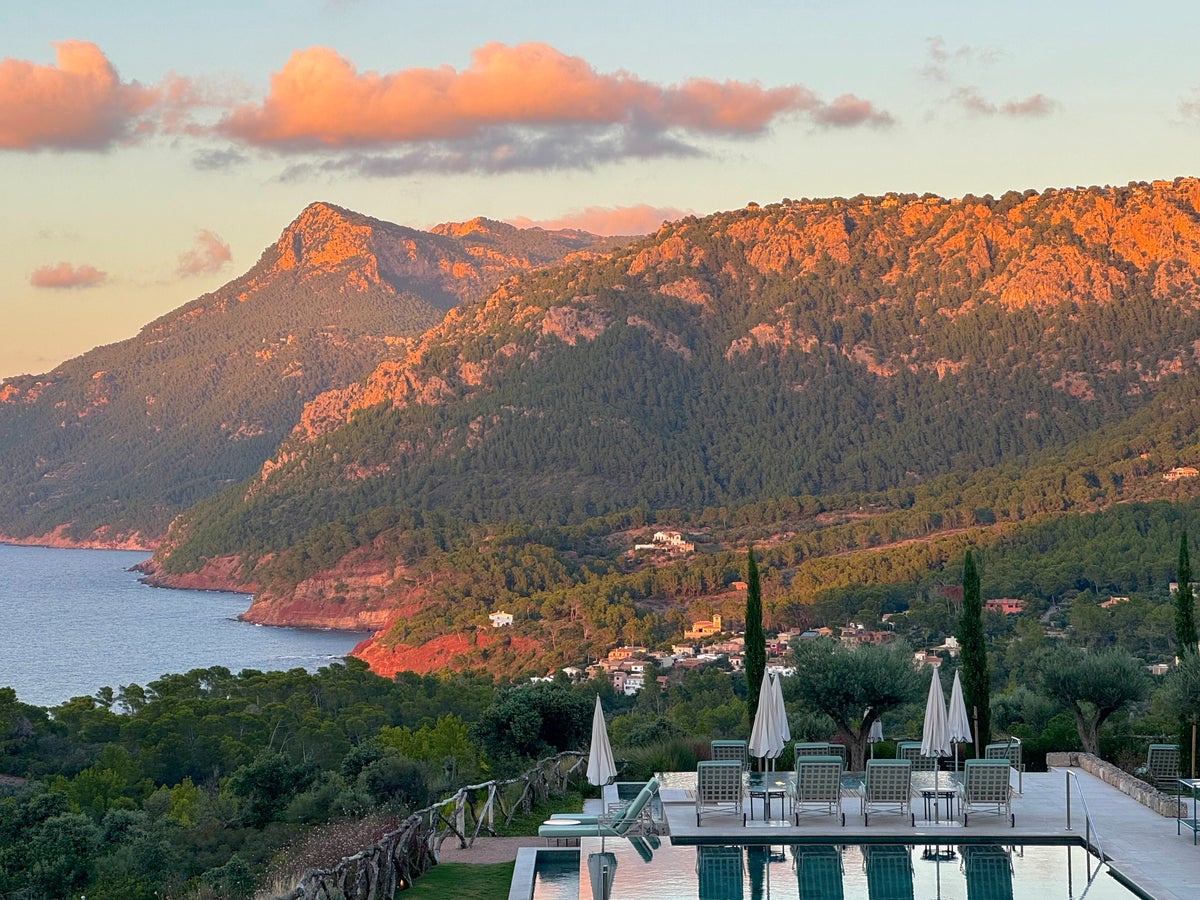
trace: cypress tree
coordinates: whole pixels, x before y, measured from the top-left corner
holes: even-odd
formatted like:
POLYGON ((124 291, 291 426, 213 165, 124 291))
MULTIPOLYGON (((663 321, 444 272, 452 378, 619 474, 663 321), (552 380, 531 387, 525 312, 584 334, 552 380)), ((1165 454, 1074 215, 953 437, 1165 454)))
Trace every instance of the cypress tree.
POLYGON ((1188 654, 1197 652, 1197 634, 1194 610, 1194 597, 1191 585, 1190 565, 1187 542, 1186 530, 1181 536, 1177 572, 1177 582, 1178 586, 1175 599, 1175 627, 1179 658, 1188 654))
POLYGON ((766 661, 765 635, 763 631, 761 590, 759 574, 752 548, 748 552, 747 587, 744 638, 744 665, 747 683, 747 703, 750 717, 752 722, 757 712, 758 697, 765 671, 766 661))
POLYGON ((982 617, 983 611, 978 573, 972 553, 968 550, 964 561, 963 574, 963 603, 957 635, 962 659, 963 692, 969 715, 976 716, 976 751, 988 743, 990 736, 990 679, 982 617))

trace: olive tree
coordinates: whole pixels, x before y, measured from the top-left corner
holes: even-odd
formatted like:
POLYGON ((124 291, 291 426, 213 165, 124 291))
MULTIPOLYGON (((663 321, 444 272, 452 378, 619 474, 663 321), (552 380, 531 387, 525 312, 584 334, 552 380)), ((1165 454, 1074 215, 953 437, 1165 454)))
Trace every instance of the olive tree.
POLYGON ((838 736, 848 747, 853 769, 864 770, 868 736, 872 724, 887 711, 917 700, 921 694, 921 684, 909 649, 903 644, 888 646, 865 645, 852 650, 829 640, 802 643, 795 652, 796 672, 795 683, 799 685, 798 694, 809 707, 827 716, 834 722, 838 736))
POLYGON ((1147 680, 1137 660, 1125 651, 1114 649, 1092 652, 1073 647, 1060 647, 1044 655, 1038 666, 1044 692, 1065 706, 1073 715, 1082 747, 1088 753, 1099 756, 1099 732, 1106 720, 1127 705, 1144 700, 1148 694, 1147 680))

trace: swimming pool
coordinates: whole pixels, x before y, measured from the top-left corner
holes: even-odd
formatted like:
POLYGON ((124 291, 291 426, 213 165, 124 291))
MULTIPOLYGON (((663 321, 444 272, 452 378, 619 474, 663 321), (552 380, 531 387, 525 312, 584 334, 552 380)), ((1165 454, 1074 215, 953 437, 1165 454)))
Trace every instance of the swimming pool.
POLYGON ((1088 900, 1126 900, 1141 896, 1110 875, 1098 859, 1077 844, 1004 844, 980 842, 950 844, 852 843, 823 844, 809 843, 672 845, 668 838, 644 846, 622 839, 599 840, 583 838, 578 853, 539 853, 534 869, 533 900, 591 900, 607 896, 611 900, 779 900, 929 900, 1078 900, 1086 893, 1088 900), (609 894, 598 890, 607 878, 611 885, 609 894))

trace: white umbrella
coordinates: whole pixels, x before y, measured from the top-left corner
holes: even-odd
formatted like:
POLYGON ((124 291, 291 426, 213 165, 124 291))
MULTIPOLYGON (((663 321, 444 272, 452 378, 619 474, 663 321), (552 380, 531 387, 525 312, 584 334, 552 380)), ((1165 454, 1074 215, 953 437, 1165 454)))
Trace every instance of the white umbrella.
POLYGON ((587 771, 587 779, 592 785, 601 786, 608 784, 616 775, 616 768, 606 727, 600 699, 597 694, 595 705, 587 771))
MULTIPOLYGON (((959 671, 955 672, 948 712, 948 735, 951 744, 970 743, 973 739, 970 722, 964 700, 959 671)), ((958 756, 956 745, 955 750, 955 760, 956 770, 958 756)))
POLYGON ((772 699, 771 676, 765 672, 760 685, 757 709, 748 746, 750 754, 761 759, 773 760, 781 754, 786 742, 780 733, 772 699))
POLYGON ((780 737, 781 752, 791 738, 790 728, 788 723, 781 685, 781 676, 776 675, 772 680, 771 686, 772 704, 772 710, 776 720, 776 724, 780 737))
POLYGON ((871 750, 872 758, 874 758, 874 745, 884 740, 882 725, 881 719, 877 718, 872 724, 868 732, 867 741, 871 746, 871 750))
MULTIPOLYGON (((931 667, 932 674, 922 733, 921 755, 935 758, 950 755, 951 751, 947 722, 946 706, 937 667, 931 667)), ((940 809, 937 801, 938 779, 938 770, 935 766, 934 800, 935 804, 935 821, 940 821, 940 809)))

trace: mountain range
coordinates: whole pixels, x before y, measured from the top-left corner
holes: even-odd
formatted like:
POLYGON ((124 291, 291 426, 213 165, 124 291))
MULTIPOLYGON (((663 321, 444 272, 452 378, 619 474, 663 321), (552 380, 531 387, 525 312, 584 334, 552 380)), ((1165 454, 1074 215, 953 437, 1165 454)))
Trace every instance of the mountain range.
POLYGON ((246 274, 146 325, 136 337, 88 352, 43 375, 8 378, 0 386, 0 533, 9 539, 115 546, 154 546, 173 517, 201 498, 253 474, 292 428, 306 404, 323 391, 357 381, 435 323, 453 306, 482 297, 507 275, 601 245, 601 238, 581 232, 522 229, 483 219, 420 231, 377 220, 323 202, 306 208, 246 274))
MULTIPOLYGON (((780 624, 835 589, 946 578, 965 546, 994 546, 1062 516, 1101 515, 1163 498, 1185 506, 1130 528, 1147 537, 1189 515, 1197 487, 1200 351, 1200 180, 947 198, 923 195, 788 200, 666 223, 652 236, 603 245, 591 235, 505 234, 525 248, 507 268, 457 269, 492 255, 452 244, 475 233, 497 241, 495 222, 451 226, 423 235, 323 205, 311 206, 247 276, 149 326, 110 363, 93 358, 71 375, 5 382, 0 424, 18 481, 0 494, 0 531, 42 535, 64 525, 93 536, 108 528, 156 536, 179 509, 147 570, 160 583, 252 588, 254 621, 377 629, 357 652, 381 671, 479 664, 505 672, 537 670, 603 652, 613 641, 660 643, 676 633, 693 607, 729 608, 743 548, 751 540, 763 549, 769 612, 780 624), (158 394, 233 356, 247 361, 241 405, 210 392, 203 429, 122 475, 62 453, 53 475, 35 441, 13 442, 13 415, 26 415, 42 446, 70 447, 50 386, 73 384, 70 434, 93 454, 130 432, 117 455, 136 458, 148 448, 158 394), (155 337, 270 283, 280 304, 307 285, 312 327, 265 334, 255 320, 216 325, 216 337, 172 378, 121 360, 152 358, 155 337), (344 348, 347 362, 264 424, 254 404, 289 379, 286 365, 265 379, 249 356, 312 345, 344 348), (416 336, 400 340, 401 323, 339 343, 330 335, 373 286, 404 305, 416 336), (185 470, 205 439, 225 448, 234 434, 260 440, 240 460, 152 488, 177 458, 185 470), (663 526, 696 534, 696 553, 685 560, 636 553, 632 547, 663 526), (114 398, 127 394, 138 428, 83 431, 89 420, 114 422, 114 398), (486 614, 502 608, 517 615, 513 628, 494 634, 486 614), (77 492, 97 483, 111 507, 76 500, 77 492), (412 245, 442 241, 416 260, 412 245)), ((1046 591, 1081 577, 1065 571, 1046 591)))

